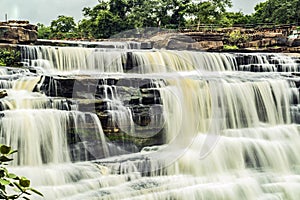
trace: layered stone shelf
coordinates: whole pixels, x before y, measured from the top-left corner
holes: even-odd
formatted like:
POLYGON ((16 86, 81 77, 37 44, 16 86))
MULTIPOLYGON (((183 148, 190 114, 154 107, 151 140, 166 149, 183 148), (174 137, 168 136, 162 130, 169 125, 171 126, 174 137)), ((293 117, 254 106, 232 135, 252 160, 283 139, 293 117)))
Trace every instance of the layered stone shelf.
POLYGON ((37 38, 37 26, 35 25, 29 24, 29 22, 27 21, 10 21, 6 22, 0 22, 0 43, 20 44, 28 44, 36 42, 37 38))
POLYGON ((46 94, 49 98, 58 98, 67 99, 67 106, 70 110, 72 108, 78 111, 86 113, 93 113, 97 115, 100 120, 105 135, 114 143, 131 143, 136 147, 136 150, 148 145, 162 144, 163 140, 163 125, 164 121, 163 116, 162 102, 157 85, 162 84, 166 84, 162 80, 130 78, 98 78, 83 76, 72 77, 56 76, 42 76, 34 91, 46 94), (134 126, 128 122, 131 114, 134 126), (158 133, 148 138, 148 133, 158 133), (134 134, 132 136, 132 126, 134 134))

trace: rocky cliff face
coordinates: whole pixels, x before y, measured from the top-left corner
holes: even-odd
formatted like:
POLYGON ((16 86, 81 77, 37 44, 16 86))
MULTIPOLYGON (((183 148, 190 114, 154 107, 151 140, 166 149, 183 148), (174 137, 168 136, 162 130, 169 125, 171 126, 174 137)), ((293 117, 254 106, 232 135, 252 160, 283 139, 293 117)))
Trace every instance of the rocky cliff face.
POLYGON ((37 26, 31 24, 30 25, 28 21, 10 21, 6 22, 0 22, 0 42, 6 43, 19 44, 25 44, 34 43, 37 39, 37 26))

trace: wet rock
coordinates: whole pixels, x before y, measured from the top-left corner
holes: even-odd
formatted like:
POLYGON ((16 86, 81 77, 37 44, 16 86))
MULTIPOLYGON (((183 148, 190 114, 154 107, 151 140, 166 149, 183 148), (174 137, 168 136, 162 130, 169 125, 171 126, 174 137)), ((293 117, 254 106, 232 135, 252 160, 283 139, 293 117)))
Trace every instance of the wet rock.
MULTIPOLYGON (((45 76, 41 78, 39 85, 41 86, 35 88, 35 91, 44 93, 48 96, 54 97, 67 98, 72 99, 68 102, 73 104, 70 107, 76 106, 76 110, 89 113, 95 113, 99 119, 104 132, 111 142, 116 145, 121 143, 126 146, 135 147, 139 149, 152 144, 163 144, 162 135, 163 130, 162 125, 164 121, 161 96, 157 86, 161 80, 154 80, 147 78, 98 78, 86 76, 76 76, 72 77, 56 76, 45 76), (130 131, 134 131, 139 137, 133 137, 130 131), (150 133, 156 133, 149 136, 150 133)), ((86 122, 86 126, 92 129, 95 124, 86 122)))
POLYGON ((141 47, 139 48, 144 49, 153 49, 153 43, 151 42, 142 42, 141 45, 141 47))

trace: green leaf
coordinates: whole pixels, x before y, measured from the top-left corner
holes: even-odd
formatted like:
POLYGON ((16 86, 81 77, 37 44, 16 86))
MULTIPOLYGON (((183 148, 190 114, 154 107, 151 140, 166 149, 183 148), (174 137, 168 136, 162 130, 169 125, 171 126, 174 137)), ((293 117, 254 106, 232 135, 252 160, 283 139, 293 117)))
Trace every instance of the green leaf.
POLYGON ((43 196, 43 194, 35 189, 33 188, 28 188, 28 190, 30 190, 35 193, 41 196, 43 196))
POLYGON ((24 189, 19 185, 20 184, 16 182, 12 183, 20 190, 18 191, 24 192, 24 189))
POLYGON ((10 155, 18 152, 18 150, 12 150, 6 155, 10 155))
POLYGON ((0 149, 0 153, 3 154, 7 154, 11 151, 11 147, 5 145, 1 145, 0 149))
POLYGON ((8 170, 4 167, 2 167, 1 166, 0 171, 2 170, 7 174, 8 174, 8 170))
POLYGON ((12 159, 11 159, 5 156, 1 156, 0 159, 1 162, 8 162, 14 160, 12 159))
POLYGON ((30 193, 25 190, 24 193, 24 194, 31 195, 30 193))
MULTIPOLYGON (((5 193, 6 193, 5 189, 6 189, 4 185, 0 185, 0 190, 1 190, 5 193)), ((1 191, 0 193, 2 193, 1 191)))
POLYGON ((19 181, 20 186, 25 187, 25 188, 30 186, 30 180, 29 180, 25 177, 21 177, 21 179, 19 181))
POLYGON ((0 179, 0 184, 6 186, 4 185, 9 185, 11 182, 8 180, 4 179, 0 179))
POLYGON ((9 198, 7 199, 16 199, 20 196, 16 195, 12 195, 7 197, 9 198))
POLYGON ((5 176, 6 172, 5 171, 3 168, 0 168, 0 178, 6 177, 5 176))
POLYGON ((8 178, 13 179, 17 179, 20 178, 16 175, 12 173, 9 173, 7 176, 8 178))

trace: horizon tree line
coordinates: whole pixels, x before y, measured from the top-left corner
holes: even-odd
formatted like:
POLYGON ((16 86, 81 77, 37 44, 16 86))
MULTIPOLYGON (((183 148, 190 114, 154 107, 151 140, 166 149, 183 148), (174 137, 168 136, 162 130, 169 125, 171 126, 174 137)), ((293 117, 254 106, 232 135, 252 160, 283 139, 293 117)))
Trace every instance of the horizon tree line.
POLYGON ((289 24, 293 23, 298 24, 300 21, 300 0, 291 0, 283 3, 281 0, 267 0, 256 5, 254 14, 246 15, 241 12, 229 12, 226 10, 232 6, 232 0, 205 0, 207 1, 184 0, 98 0, 99 3, 94 8, 85 7, 82 11, 85 18, 76 23, 73 17, 61 15, 56 19, 51 21, 50 27, 42 24, 38 23, 38 37, 46 39, 89 38, 99 39, 108 38, 116 34, 127 30, 151 27, 158 27, 166 29, 197 29, 202 24, 211 24, 223 27, 228 27, 240 24, 260 24, 264 23, 281 24, 289 24))

